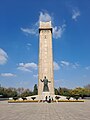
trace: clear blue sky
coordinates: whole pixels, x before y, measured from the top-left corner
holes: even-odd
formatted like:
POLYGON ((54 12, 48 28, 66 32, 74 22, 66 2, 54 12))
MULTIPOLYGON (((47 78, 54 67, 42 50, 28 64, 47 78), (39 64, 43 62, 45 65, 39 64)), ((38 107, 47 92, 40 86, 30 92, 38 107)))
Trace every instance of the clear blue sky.
POLYGON ((90 0, 35 0, 0 0, 0 84, 5 87, 21 87, 28 88, 32 89, 35 83, 38 83, 38 48, 39 41, 38 34, 38 24, 40 20, 43 21, 47 21, 51 20, 52 22, 53 32, 53 36, 54 70, 54 79, 55 87, 61 87, 74 88, 79 86, 82 87, 85 85, 90 83, 90 0))

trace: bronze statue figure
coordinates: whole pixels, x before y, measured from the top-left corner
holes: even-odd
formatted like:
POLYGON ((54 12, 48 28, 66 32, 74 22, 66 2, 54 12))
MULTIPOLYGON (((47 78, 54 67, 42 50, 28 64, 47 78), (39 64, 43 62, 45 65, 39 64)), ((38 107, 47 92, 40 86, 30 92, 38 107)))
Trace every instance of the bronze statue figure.
POLYGON ((41 82, 44 82, 43 92, 48 92, 49 90, 48 83, 50 83, 52 82, 47 80, 49 79, 46 79, 46 75, 42 81, 40 78, 41 82))

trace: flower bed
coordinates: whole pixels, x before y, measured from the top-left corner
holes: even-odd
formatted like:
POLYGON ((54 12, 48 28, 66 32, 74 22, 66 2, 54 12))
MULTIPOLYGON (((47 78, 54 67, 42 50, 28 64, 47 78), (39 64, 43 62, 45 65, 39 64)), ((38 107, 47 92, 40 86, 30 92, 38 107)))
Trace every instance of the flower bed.
POLYGON ((84 102, 84 100, 59 100, 56 102, 84 102))
POLYGON ((39 102, 39 100, 9 100, 8 103, 21 103, 34 102, 39 102))
MULTIPOLYGON (((31 103, 35 102, 33 103, 38 102, 42 102, 44 101, 34 100, 9 100, 8 103, 24 103, 33 102, 31 103)), ((84 100, 55 100, 52 102, 84 102, 84 100)))

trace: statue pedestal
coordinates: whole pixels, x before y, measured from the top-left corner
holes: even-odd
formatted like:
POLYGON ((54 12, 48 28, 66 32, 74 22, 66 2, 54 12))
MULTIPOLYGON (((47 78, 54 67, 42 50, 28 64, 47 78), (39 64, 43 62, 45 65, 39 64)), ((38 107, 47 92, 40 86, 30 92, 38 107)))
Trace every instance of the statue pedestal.
POLYGON ((45 100, 47 95, 47 100, 49 100, 49 96, 51 96, 50 93, 51 92, 42 92, 42 99, 45 100))

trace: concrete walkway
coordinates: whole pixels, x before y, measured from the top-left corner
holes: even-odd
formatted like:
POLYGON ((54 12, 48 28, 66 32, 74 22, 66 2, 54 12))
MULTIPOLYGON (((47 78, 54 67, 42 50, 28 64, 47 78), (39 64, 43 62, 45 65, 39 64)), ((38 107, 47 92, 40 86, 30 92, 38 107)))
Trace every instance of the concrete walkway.
POLYGON ((85 102, 81 103, 78 102, 74 103, 17 103, 9 104, 6 102, 5 101, 3 102, 0 101, 0 120, 90 120, 90 101, 85 102))

